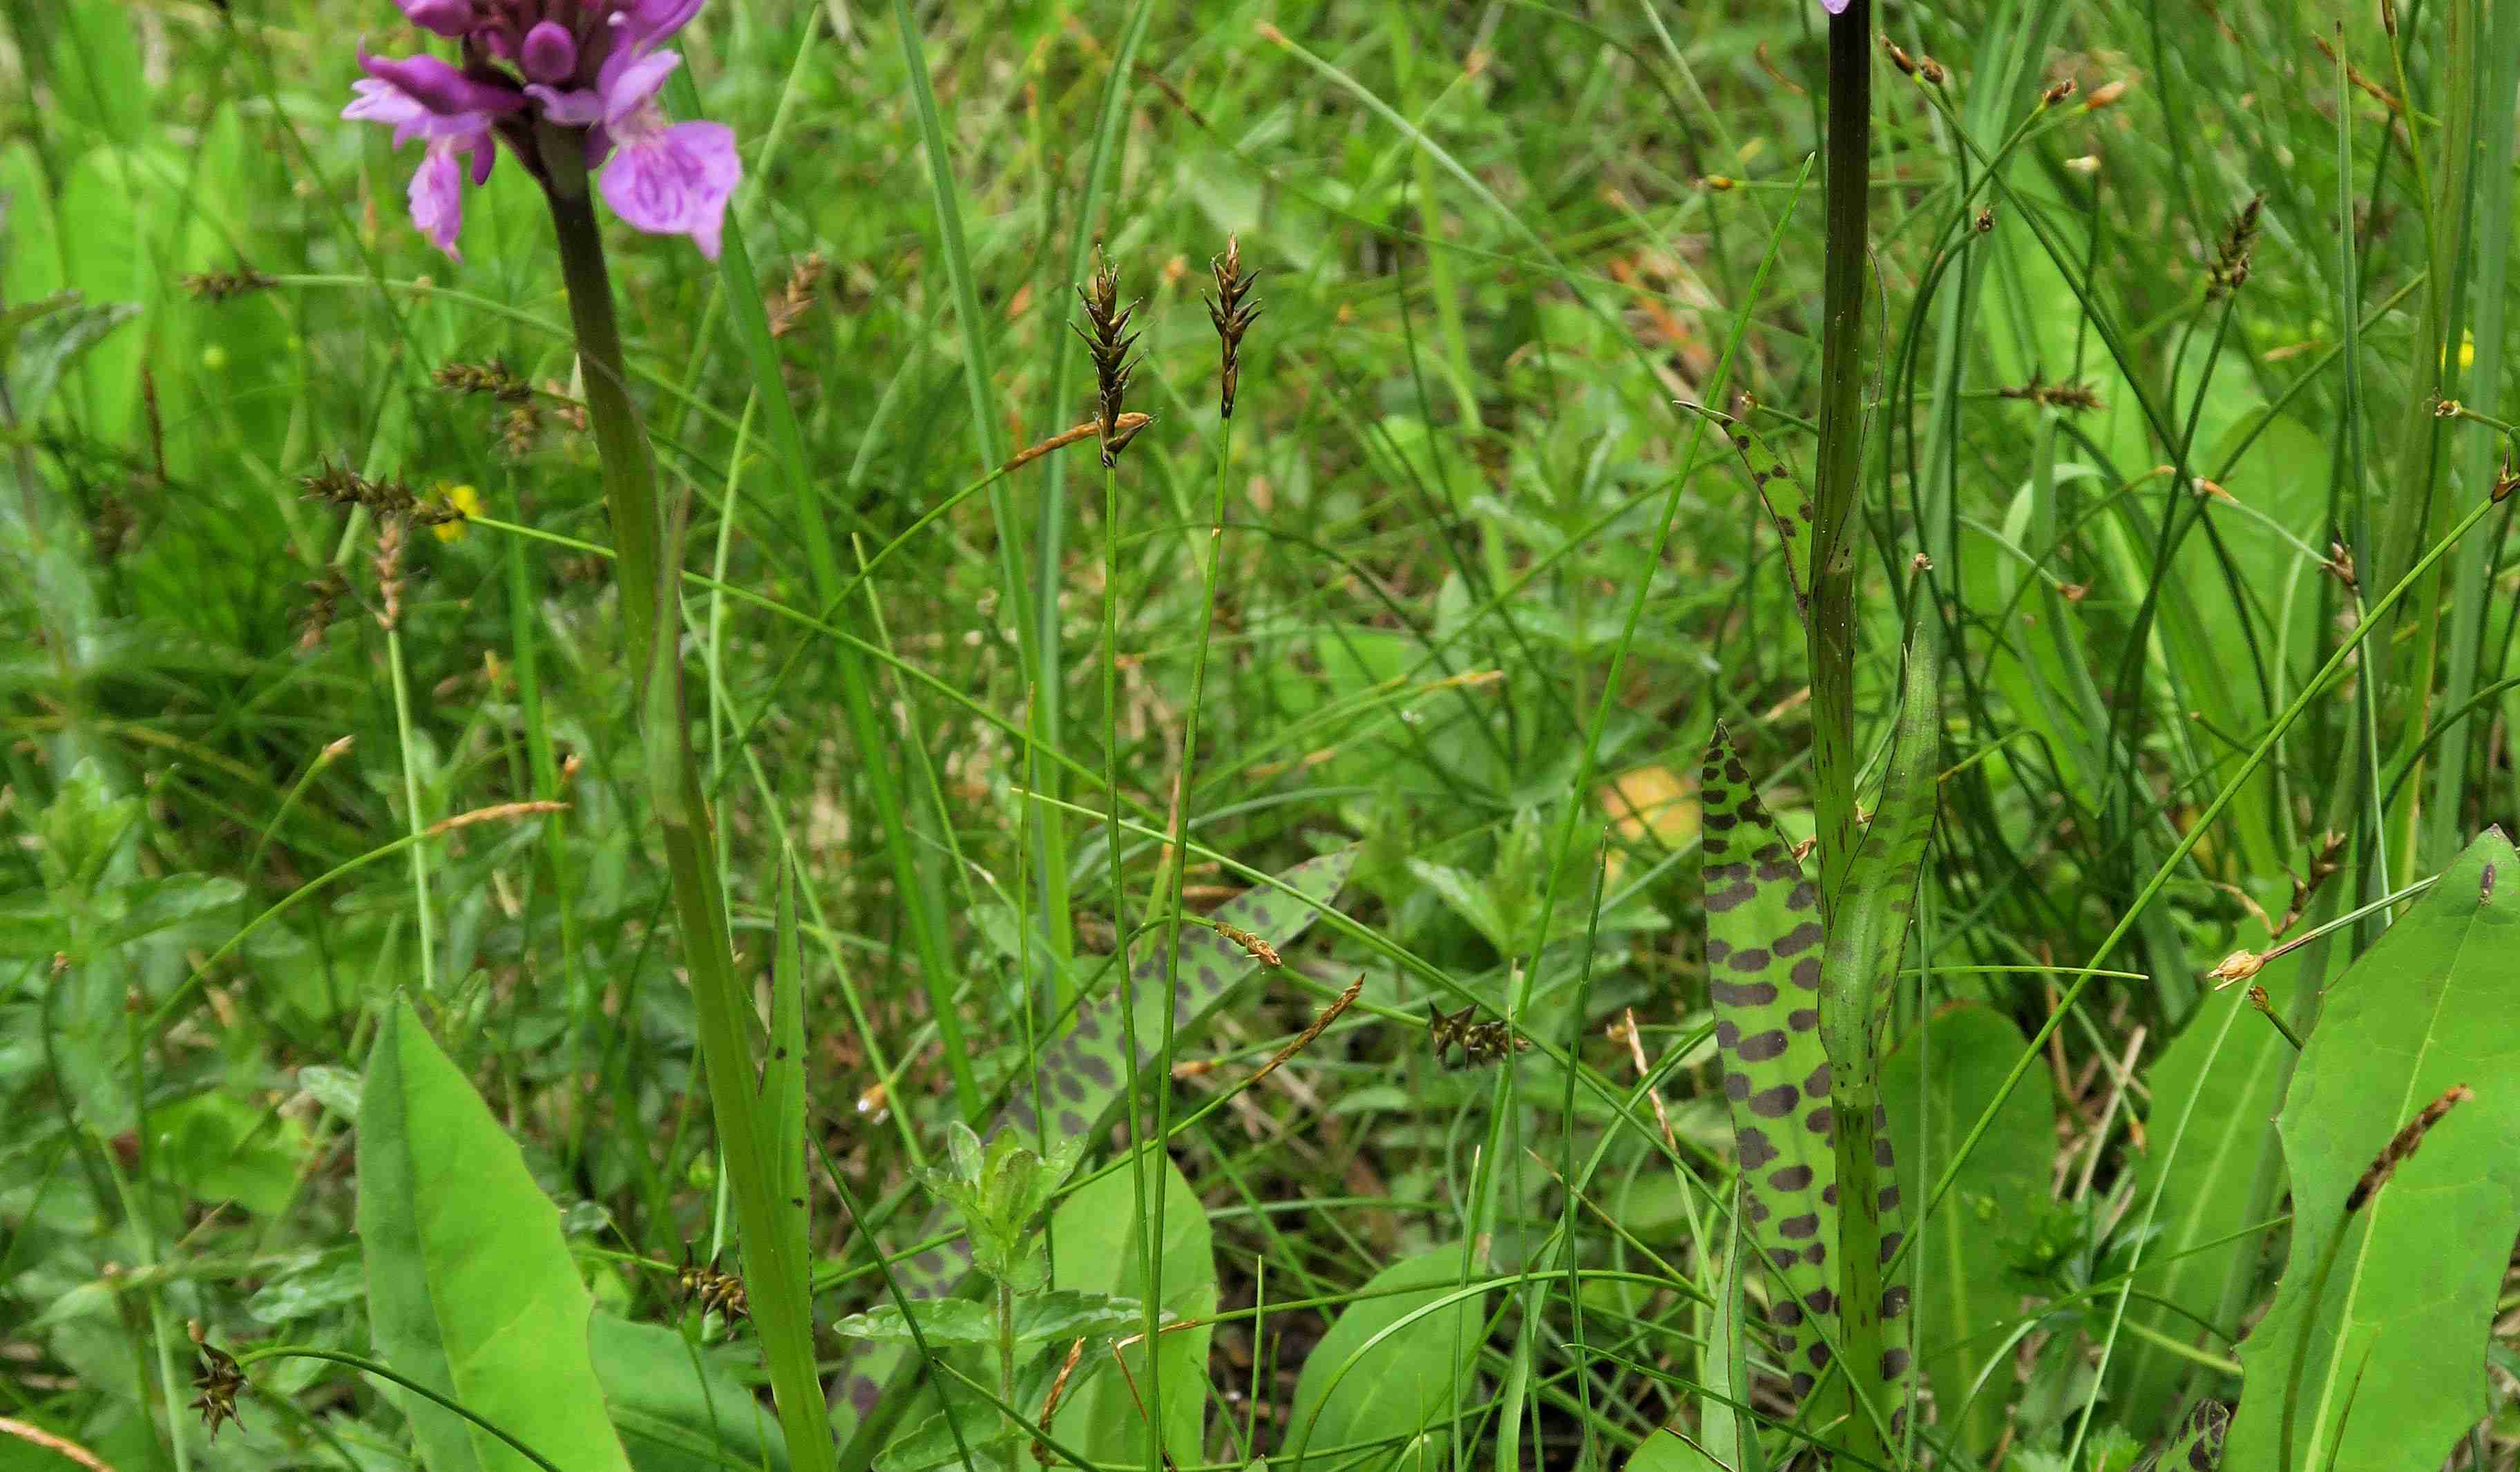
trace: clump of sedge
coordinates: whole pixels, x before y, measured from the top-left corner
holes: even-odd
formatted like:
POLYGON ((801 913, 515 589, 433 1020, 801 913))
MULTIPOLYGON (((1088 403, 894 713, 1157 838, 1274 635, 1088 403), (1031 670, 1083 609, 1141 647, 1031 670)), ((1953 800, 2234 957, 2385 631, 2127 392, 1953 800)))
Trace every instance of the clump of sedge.
POLYGON ((1211 260, 1211 270, 1218 293, 1207 301, 1211 321, 1220 337, 1222 356, 1220 400, 1222 419, 1231 420, 1234 410, 1238 379, 1238 351, 1241 339, 1260 311, 1259 303, 1248 295, 1255 277, 1243 271, 1238 253, 1238 238, 1230 235, 1226 253, 1211 260))
POLYGON ((364 508, 381 517, 395 518, 426 526, 436 526, 461 521, 466 513, 454 505, 426 500, 400 479, 369 477, 340 465, 321 461, 317 471, 300 477, 300 484, 306 496, 341 506, 364 508))

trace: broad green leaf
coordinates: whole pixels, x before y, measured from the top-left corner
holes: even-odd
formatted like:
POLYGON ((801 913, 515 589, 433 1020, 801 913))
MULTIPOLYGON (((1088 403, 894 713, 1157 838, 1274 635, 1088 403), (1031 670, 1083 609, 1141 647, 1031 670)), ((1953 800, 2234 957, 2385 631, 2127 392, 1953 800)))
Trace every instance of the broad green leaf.
POLYGON ((1297 1468, 1317 1448, 1324 1468, 1349 1461, 1337 1449, 1384 1444, 1370 1465, 1410 1471, 1447 1465, 1450 1454, 1445 1430, 1474 1389, 1476 1355, 1484 1327, 1483 1295, 1472 1293, 1454 1302, 1468 1266, 1465 1248, 1457 1244, 1402 1260, 1370 1278, 1358 1300, 1341 1312, 1306 1359, 1293 1399, 1282 1464, 1297 1468))
POLYGON ((1821 1040, 1822 928, 1817 890, 1771 822, 1726 728, 1717 726, 1700 781, 1708 982, 1732 1126, 1751 1253, 1772 1277, 1767 1317, 1776 1339, 1778 1367, 1797 1400, 1810 1395, 1830 1356, 1837 1309, 1836 1275, 1829 1261, 1839 1236, 1829 1063, 1821 1040))
POLYGON ((132 11, 110 0, 74 0, 60 11, 53 48, 53 94, 64 117, 124 143, 137 143, 148 130, 150 90, 146 87, 132 11))
MULTIPOLYGON (((1116 1111, 1130 1076, 1117 989, 1080 1007, 1066 1034, 1045 1050, 1034 1073, 1018 1080, 1016 1095, 1002 1111, 990 1132, 1012 1131, 1056 1157, 1091 1138, 1116 1111)), ((1210 918, 1252 932, 1284 953, 1343 889, 1359 851, 1352 846, 1294 866, 1279 876, 1279 884, 1256 885, 1219 907, 1210 918)), ((1176 946, 1172 1002, 1178 1039, 1191 1036, 1261 963, 1209 927, 1185 925, 1176 946)), ((863 1346, 849 1360, 832 1414, 844 1442, 857 1435, 910 1360, 895 1347, 863 1346)), ((963 1280, 971 1264, 968 1243, 957 1239, 914 1256, 895 1269, 903 1290, 916 1299, 948 1294, 963 1280)), ((1161 1035, 1163 958, 1158 945, 1139 949, 1131 979, 1138 993, 1139 1065, 1150 1066, 1161 1035)), ((951 1227, 944 1212, 931 1213, 914 1239, 937 1236, 951 1227)), ((851 1444, 845 1460, 862 1464, 866 1449, 851 1444)))
POLYGON ((831 1329, 840 1337, 913 1346, 922 1335, 930 1346, 943 1347, 994 1344, 996 1335, 987 1307, 968 1299, 943 1298, 917 1304, 917 1329, 898 1304, 886 1304, 835 1320, 831 1329))
MULTIPOLYGON (((629 1472, 627 1457, 607 1417, 587 1343, 591 1302, 562 1235, 558 1212, 534 1182, 517 1146, 406 1004, 397 999, 384 1012, 367 1072, 358 1127, 358 1226, 368 1268, 370 1318, 376 1351, 388 1364, 503 1428, 567 1472, 629 1472)), ((400 1397, 429 1472, 534 1472, 532 1462, 471 1423, 415 1396, 400 1397)))
POLYGON ((9 364, 5 365, 21 418, 32 422, 48 406, 58 384, 120 327, 140 314, 138 304, 125 301, 85 302, 82 297, 64 309, 29 322, 17 335, 9 364))
MULTIPOLYGON (((1916 1314, 1913 1328, 1922 1371, 1935 1395, 1939 1431, 1981 1457, 2002 1437, 2006 1420, 2005 1393, 2013 1382, 2008 1361, 2000 1365, 1973 1402, 1969 1393, 1989 1359, 2003 1348, 2002 1329, 2017 1318, 2020 1295, 2005 1271, 2018 1249, 2005 1227, 2035 1220, 2034 1204, 2048 1197, 2053 1145, 2053 1087, 2045 1069, 2032 1069, 2002 1102, 1932 1217, 1912 1228, 1920 1233, 1906 1275, 1916 1314)), ((1998 1098, 2009 1069, 2027 1048, 2019 1028, 2003 1014, 1982 1004, 1950 1006, 1913 1033, 1884 1061, 1880 1086, 1898 1154, 1900 1190, 1907 1201, 1923 1202, 1978 1120, 1998 1098)))
MULTIPOLYGON (((135 302, 145 307, 161 291, 158 222, 152 218, 153 202, 168 193, 163 175, 136 148, 115 146, 94 149, 71 164, 61 192, 59 210, 68 255, 69 285, 96 302, 135 302)), ((146 343, 143 331, 103 336, 85 350, 75 379, 83 387, 75 401, 84 427, 100 439, 120 444, 136 432, 146 343)))
POLYGON ((784 1472, 789 1462, 771 1414, 738 1374, 735 1357, 723 1350, 703 1350, 667 1327, 630 1321, 598 1312, 590 1323, 592 1359, 611 1419, 636 1472, 784 1472))
POLYGON ((307 1142, 303 1123, 215 1091, 152 1109, 148 1117, 152 1137, 172 1180, 195 1200, 208 1205, 231 1202, 260 1217, 283 1213, 293 1199, 307 1142))
MULTIPOLYGON (((2273 1126, 2290 1047, 2235 988, 2219 999, 2209 999, 2149 1071, 2148 1150, 2141 1164, 2133 1211, 2140 1215, 2160 1192, 2150 1220, 2157 1232, 2144 1246, 2126 1318, 2156 1332, 2221 1354, 2259 1273, 2257 1235, 2239 1235, 2252 1222, 2257 1177, 2276 1145, 2273 1126)), ((2140 1337, 2129 1334, 2119 1341, 2118 1402, 2122 1418, 2139 1435, 2165 1428, 2196 1364, 2140 1337)), ((2288 958, 2260 974, 2279 1005, 2297 982, 2300 961, 2288 958)))
POLYGON ((1102 1341, 1128 1337, 1141 1331, 1146 1317, 1141 1301, 1113 1295, 1065 1289, 1055 1289, 1019 1297, 1013 1316, 1014 1333, 1019 1346, 1054 1341, 1062 1343, 1079 1338, 1102 1341))
MULTIPOLYGON (((1170 1156, 1159 1156, 1165 1188, 1161 1265, 1162 1309, 1169 1315, 1202 1323, 1162 1333, 1154 1361, 1160 1382, 1165 1446, 1176 1462, 1186 1466, 1201 1461, 1212 1328, 1204 1323, 1220 1300, 1211 1231, 1205 1211, 1170 1156)), ((1094 1180, 1061 1202, 1051 1218, 1055 1284, 1122 1298, 1144 1293, 1145 1236, 1130 1174, 1122 1169, 1094 1180)), ((1122 1376, 1105 1372, 1063 1402, 1051 1429, 1090 1460, 1116 1466, 1144 1466, 1149 1458, 1145 1413, 1122 1376)), ((1147 1347, 1139 1343, 1121 1351, 1141 1396, 1148 1393, 1147 1347)), ((1140 1333, 1142 1321, 1123 1335, 1140 1333)))
POLYGON ((2497 1296, 2520 1223, 2520 1093, 2508 1082, 2520 1073, 2520 857, 2498 829, 2480 836, 2329 992, 2298 1064, 2277 1125, 2292 1182, 2293 1225, 2289 1259, 2272 1307, 2240 1348, 2245 1389, 2226 1455, 2235 1472, 2305 1468, 2372 1472, 2437 1463, 2491 1407, 2484 1361, 2497 1296), (2348 1195, 2393 1137, 2449 1089, 2471 1085, 2475 1098, 2445 1116, 2386 1183, 2349 1214, 2348 1195))

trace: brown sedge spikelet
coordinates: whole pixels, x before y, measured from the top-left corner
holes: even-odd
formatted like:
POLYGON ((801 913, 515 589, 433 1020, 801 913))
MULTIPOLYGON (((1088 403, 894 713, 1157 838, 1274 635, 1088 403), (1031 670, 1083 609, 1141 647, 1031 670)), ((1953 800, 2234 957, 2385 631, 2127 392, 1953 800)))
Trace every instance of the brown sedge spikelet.
POLYGON ((828 261, 818 250, 801 258, 792 269, 781 292, 766 305, 770 335, 776 340, 789 335, 813 304, 828 268, 828 261))
POLYGON ((1461 1067, 1498 1061, 1510 1053, 1529 1048, 1529 1041, 1514 1034, 1509 1024, 1501 1020, 1476 1020, 1476 1004, 1465 1004, 1459 1012, 1448 1015, 1430 1002, 1428 1027, 1436 1057, 1450 1066, 1449 1055, 1457 1045, 1462 1053, 1461 1067))
POLYGON ((339 600, 347 590, 347 581, 338 564, 327 566, 319 577, 303 585, 311 600, 302 619, 296 648, 301 653, 310 652, 320 645, 338 611, 339 600))
POLYGON ((408 522, 401 517, 389 516, 381 519, 377 529, 377 547, 374 557, 374 566, 379 586, 380 607, 376 617, 381 627, 389 633, 398 627, 403 584, 402 561, 407 540, 408 522))
POLYGON ((304 496, 340 506, 366 509, 382 519, 406 521, 428 527, 464 520, 465 513, 454 505, 425 500, 404 481, 388 477, 370 477, 324 459, 316 471, 299 477, 304 496))
POLYGON ((277 279, 265 273, 248 268, 225 272, 193 273, 182 277, 182 286, 188 293, 198 299, 213 303, 222 303, 236 297, 278 287, 277 279))
POLYGON ((2209 272, 2207 299, 2214 300, 2237 290, 2248 280, 2251 253, 2259 228, 2265 195, 2254 194, 2236 213, 2218 245, 2215 263, 2209 272))
POLYGON ((1997 391, 2000 397, 2036 403, 2044 406, 2075 412, 2095 411, 2103 406, 2097 391, 2086 385, 2074 383, 2048 384, 2035 378, 2023 385, 2000 387, 1997 391))
POLYGON ((210 1439, 214 1442, 221 1425, 228 1420, 243 1425, 237 1406, 238 1395, 248 1385, 238 1361, 227 1353, 207 1343, 198 1321, 188 1322, 188 1335, 196 1345, 202 1367, 192 1383, 199 1394, 189 1406, 201 1414, 210 1439))
POLYGON ((1098 267, 1090 285, 1077 288, 1089 327, 1074 329, 1087 344, 1096 370, 1098 389, 1097 410, 1102 464, 1112 468, 1134 431, 1124 432, 1120 424, 1125 392, 1136 365, 1130 355, 1140 335, 1128 330, 1140 302, 1119 305, 1117 270, 1098 250, 1098 267))
POLYGON ((2385 1185, 2399 1168, 2416 1153, 2428 1133, 2455 1106, 2472 1098, 2474 1093, 2465 1085, 2454 1085, 2430 1103, 2394 1135, 2361 1177, 2346 1199, 2345 1212, 2349 1215, 2362 1208, 2385 1185))
POLYGON ((431 370, 431 382, 444 391, 468 394, 486 394, 505 404, 515 405, 528 402, 534 393, 531 384, 517 374, 500 358, 484 364, 449 362, 431 370))
POLYGON ((748 1294, 740 1276, 720 1269, 714 1259, 703 1267, 694 1258, 690 1244, 685 1243, 685 1264, 677 1273, 677 1280, 686 1301, 697 1303, 703 1315, 714 1312, 731 1327, 737 1319, 748 1317, 748 1294))
POLYGON ((1238 381, 1240 342, 1262 308, 1249 293, 1256 276, 1243 270, 1239 254, 1238 236, 1230 235, 1225 254, 1211 259, 1211 271, 1216 287, 1216 296, 1207 299, 1209 315, 1220 339, 1222 359, 1220 395, 1221 417, 1230 421, 1234 412, 1238 381))
POLYGON ((1265 940, 1253 933, 1223 922, 1211 921, 1212 925, 1225 940, 1242 948, 1250 958, 1272 968, 1282 967, 1282 959, 1279 952, 1265 940))

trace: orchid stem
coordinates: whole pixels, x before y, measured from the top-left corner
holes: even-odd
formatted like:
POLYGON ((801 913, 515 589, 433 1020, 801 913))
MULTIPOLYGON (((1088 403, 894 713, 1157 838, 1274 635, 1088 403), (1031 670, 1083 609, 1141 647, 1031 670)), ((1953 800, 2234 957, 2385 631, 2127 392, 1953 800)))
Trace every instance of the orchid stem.
POLYGON ((650 443, 632 399, 607 266, 577 132, 544 126, 541 153, 582 371, 589 424, 597 444, 616 558, 616 579, 630 669, 636 672, 649 793, 667 866, 700 1039, 712 1116, 734 1193, 750 1302, 789 1455, 796 1472, 830 1472, 833 1459, 828 1408, 814 1361, 807 1265, 787 1247, 777 1187, 752 1092, 753 1068, 720 876, 708 841, 708 817, 681 696, 679 576, 661 576, 666 528, 650 443))

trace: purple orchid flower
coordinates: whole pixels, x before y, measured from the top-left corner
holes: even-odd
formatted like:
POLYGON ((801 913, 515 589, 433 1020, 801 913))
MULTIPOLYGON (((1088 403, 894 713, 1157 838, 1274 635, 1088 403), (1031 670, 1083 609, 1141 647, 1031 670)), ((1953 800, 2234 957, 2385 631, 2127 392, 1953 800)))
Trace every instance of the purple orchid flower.
POLYGON ((615 215, 642 233, 688 236, 711 261, 719 255, 726 204, 742 175, 733 130, 714 122, 669 123, 656 100, 680 56, 655 47, 689 22, 704 0, 394 0, 406 19, 421 29, 459 42, 462 66, 429 56, 390 59, 359 54, 364 76, 342 117, 391 124, 396 148, 417 137, 427 146, 408 192, 414 224, 437 246, 456 259, 466 164, 475 187, 486 182, 503 137, 529 172, 544 174, 534 133, 540 123, 583 132, 587 168, 599 171, 599 191, 615 215))

